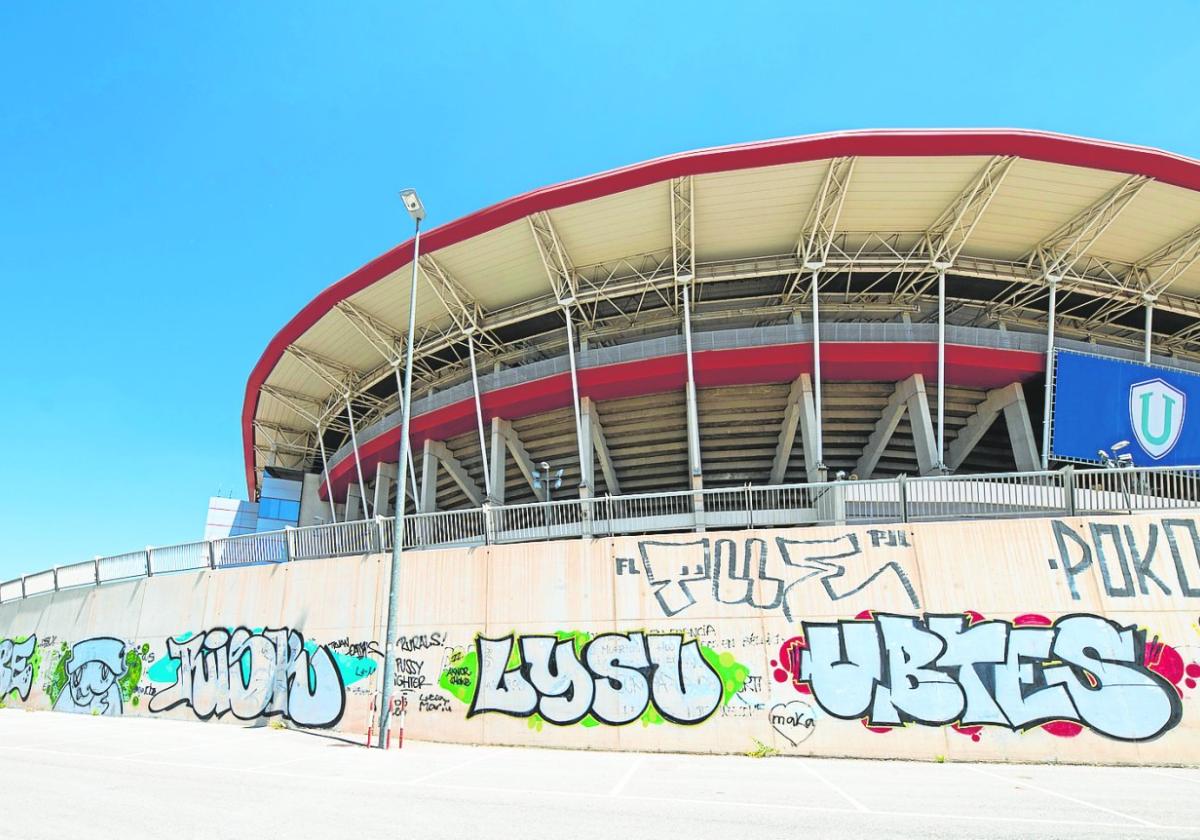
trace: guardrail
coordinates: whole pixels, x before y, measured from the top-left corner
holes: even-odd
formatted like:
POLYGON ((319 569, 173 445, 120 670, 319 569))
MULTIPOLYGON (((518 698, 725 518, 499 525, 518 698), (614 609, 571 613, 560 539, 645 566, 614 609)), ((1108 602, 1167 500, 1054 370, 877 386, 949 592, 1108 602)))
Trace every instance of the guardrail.
MULTIPOLYGON (((1069 467, 1056 471, 842 481, 788 485, 714 488, 538 502, 406 515, 404 549, 411 550, 717 528, 743 528, 1139 513, 1149 511, 1200 510, 1200 467, 1171 467, 1076 469, 1069 467)), ((391 516, 374 519, 303 527, 145 549, 66 565, 0 583, 0 603, 58 590, 190 570, 211 569, 388 552, 392 550, 395 522, 391 516)))

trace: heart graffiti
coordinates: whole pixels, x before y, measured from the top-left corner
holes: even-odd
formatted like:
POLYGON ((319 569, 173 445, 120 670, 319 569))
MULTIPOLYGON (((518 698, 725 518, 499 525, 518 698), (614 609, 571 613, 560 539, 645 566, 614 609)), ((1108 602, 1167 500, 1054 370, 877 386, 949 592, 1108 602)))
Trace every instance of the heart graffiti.
POLYGON ((772 727, 794 747, 806 740, 814 732, 816 720, 813 708, 806 702, 799 700, 795 700, 785 703, 777 704, 770 709, 769 718, 772 727))

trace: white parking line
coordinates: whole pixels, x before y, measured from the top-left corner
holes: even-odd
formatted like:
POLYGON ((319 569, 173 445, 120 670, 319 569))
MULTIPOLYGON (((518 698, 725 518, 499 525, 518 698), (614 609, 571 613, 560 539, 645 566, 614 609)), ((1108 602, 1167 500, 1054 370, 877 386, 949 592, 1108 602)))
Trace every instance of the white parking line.
POLYGON ((632 761, 629 767, 608 792, 608 796, 613 797, 620 795, 623 790, 645 759, 645 755, 640 755, 632 761))
POLYGON ((821 774, 806 760, 802 759, 797 760, 803 770, 811 775, 827 787, 839 795, 852 805, 858 812, 869 813, 869 809, 858 800, 842 788, 821 774))
POLYGON ((1139 771, 1183 781, 1194 784, 1200 784, 1200 776, 1193 777, 1169 772, 1162 770, 1151 768, 1131 768, 1139 771))
POLYGON ((963 765, 965 769, 984 775, 997 780, 1008 782, 1020 787, 1050 796, 1055 797, 1081 805, 1149 827, 1156 828, 1164 827, 1147 820, 1112 809, 1017 779, 1000 774, 987 771, 975 766, 963 765))
MULTIPOLYGON (((1011 816, 982 813, 958 814, 924 810, 904 811, 870 809, 819 773, 809 761, 797 761, 801 768, 841 796, 853 808, 814 804, 705 799, 620 793, 622 782, 632 778, 634 769, 648 756, 641 756, 610 791, 546 789, 446 783, 431 781, 494 757, 497 753, 489 750, 478 756, 409 780, 390 778, 378 772, 382 768, 400 768, 399 764, 373 764, 374 776, 331 776, 325 773, 299 773, 251 767, 224 767, 180 761, 160 761, 138 758, 117 759, 131 763, 174 767, 203 771, 220 770, 330 784, 370 785, 391 788, 396 791, 420 789, 449 791, 459 795, 466 793, 486 793, 507 797, 517 794, 533 797, 564 799, 612 800, 612 790, 619 792, 622 801, 648 803, 669 808, 683 805, 726 809, 732 805, 742 808, 777 812, 838 814, 867 819, 879 817, 929 821, 954 821, 977 824, 1000 823, 1033 826, 1077 826, 1112 829, 1111 821, 1011 816)), ((963 764, 959 767, 999 780, 1071 801, 1108 814, 1161 831, 1194 832, 1195 826, 1160 825, 1014 779, 963 764)), ((115 757, 54 749, 0 745, 0 751, 28 754, 65 755, 109 763, 115 757)), ((792 761, 780 762, 780 768, 796 766, 792 761)))
POLYGON ((451 766, 419 777, 401 782, 402 784, 411 785, 424 783, 428 780, 440 777, 449 773, 456 772, 466 767, 483 762, 491 756, 485 754, 451 766))

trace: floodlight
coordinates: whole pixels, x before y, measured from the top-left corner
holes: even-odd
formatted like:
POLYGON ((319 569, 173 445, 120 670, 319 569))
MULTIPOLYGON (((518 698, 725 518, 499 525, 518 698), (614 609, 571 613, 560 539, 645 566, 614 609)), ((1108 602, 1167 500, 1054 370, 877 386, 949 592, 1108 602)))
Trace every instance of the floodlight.
POLYGON ((420 223, 425 217, 425 209, 417 193, 414 189, 405 189, 400 192, 400 196, 407 210, 414 221, 420 223))

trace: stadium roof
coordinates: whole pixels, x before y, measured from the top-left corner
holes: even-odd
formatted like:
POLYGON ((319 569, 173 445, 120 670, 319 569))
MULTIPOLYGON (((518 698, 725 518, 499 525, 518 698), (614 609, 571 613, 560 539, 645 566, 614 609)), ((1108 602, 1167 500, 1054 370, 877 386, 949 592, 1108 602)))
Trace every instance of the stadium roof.
MULTIPOLYGON (((1061 277, 1058 326, 1066 334, 1119 345, 1140 342, 1145 295, 1155 300, 1155 352, 1196 359, 1200 319, 1200 162, 1161 151, 1042 132, 1001 130, 856 130, 682 153, 535 190, 423 233, 417 311, 416 394, 442 388, 466 376, 465 334, 471 331, 483 361, 516 365, 565 352, 561 299, 575 299, 581 331, 597 346, 653 333, 678 320, 673 292, 679 277, 690 272, 697 280, 697 322, 754 325, 781 323, 806 303, 805 263, 820 262, 822 319, 894 320, 901 310, 926 318, 935 263, 950 263, 947 292, 956 323, 1042 331, 1045 327, 1047 276, 1061 277)), ((410 239, 323 290, 277 333, 254 368, 247 383, 242 421, 248 490, 254 498, 258 470, 271 460, 290 466, 312 465, 319 432, 334 446, 347 432, 346 397, 363 426, 396 408, 394 364, 401 357, 413 244, 410 239)))

